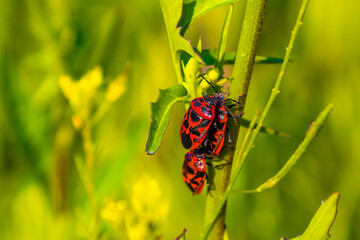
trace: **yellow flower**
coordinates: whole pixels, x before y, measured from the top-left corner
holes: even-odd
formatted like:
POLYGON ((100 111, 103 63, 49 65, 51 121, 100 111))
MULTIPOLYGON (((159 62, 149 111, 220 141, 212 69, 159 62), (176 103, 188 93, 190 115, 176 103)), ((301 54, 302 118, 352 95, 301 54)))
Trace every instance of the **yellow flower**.
POLYGON ((125 84, 127 79, 127 75, 125 74, 121 74, 123 75, 118 76, 114 81, 110 83, 107 89, 106 93, 106 97, 107 101, 112 102, 116 101, 121 95, 125 92, 126 88, 125 84))
POLYGON ((122 232, 125 232, 128 238, 132 240, 153 239, 155 238, 157 229, 165 219, 168 213, 169 206, 168 202, 163 200, 161 197, 162 193, 157 181, 146 175, 141 177, 139 181, 134 184, 132 190, 129 203, 123 200, 116 202, 109 202, 101 212, 101 217, 112 225, 116 229, 122 232))
POLYGON ((83 124, 83 120, 77 115, 73 115, 72 118, 72 122, 76 130, 77 128, 78 130, 82 128, 83 124))
POLYGON ((128 221, 125 222, 126 230, 127 235, 130 240, 138 240, 149 239, 151 235, 151 229, 150 231, 148 224, 147 226, 147 222, 142 219, 137 219, 137 221, 132 221, 134 222, 128 221))
POLYGON ((116 225, 120 225, 123 221, 123 216, 126 215, 128 205, 126 201, 119 201, 116 203, 112 201, 108 203, 104 209, 102 209, 101 214, 100 212, 101 217, 109 222, 111 222, 115 224, 116 225))
POLYGON ((128 71, 126 71, 115 79, 114 81, 110 83, 105 93, 105 99, 103 98, 102 102, 98 102, 99 96, 103 97, 104 91, 100 91, 99 87, 103 82, 103 77, 101 67, 97 67, 89 71, 77 81, 66 75, 60 77, 59 84, 65 96, 68 100, 74 112, 74 116, 72 118, 73 124, 76 129, 81 129, 92 116, 91 116, 95 111, 96 120, 98 120, 105 114, 109 107, 109 103, 116 101, 126 90, 126 82, 128 75, 128 71))
POLYGON ((75 81, 69 76, 61 76, 59 82, 61 88, 65 96, 68 100, 75 113, 81 120, 85 121, 90 117, 97 93, 98 88, 101 84, 103 80, 101 68, 97 67, 84 75, 79 81, 75 81))

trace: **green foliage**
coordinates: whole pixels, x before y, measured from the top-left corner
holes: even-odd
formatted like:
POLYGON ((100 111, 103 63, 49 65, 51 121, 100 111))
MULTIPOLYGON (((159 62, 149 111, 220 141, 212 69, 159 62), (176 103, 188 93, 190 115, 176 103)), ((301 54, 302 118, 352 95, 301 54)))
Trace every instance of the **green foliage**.
POLYGON ((225 21, 223 27, 219 45, 216 62, 215 63, 215 69, 217 69, 222 70, 225 57, 223 56, 225 56, 227 41, 228 32, 233 11, 233 5, 230 5, 230 6, 226 15, 225 21))
POLYGON ((161 0, 160 2, 169 39, 175 69, 179 83, 182 83, 182 78, 180 64, 180 59, 183 51, 196 59, 197 61, 202 62, 202 60, 197 54, 194 50, 189 41, 180 35, 180 30, 177 24, 180 18, 181 14, 180 9, 182 9, 182 1, 180 0, 173 1, 161 0))
POLYGON ((151 103, 152 121, 149 128, 149 132, 148 141, 146 145, 146 151, 150 154, 154 154, 159 147, 161 143, 162 137, 169 122, 173 104, 182 100, 187 96, 187 92, 183 85, 179 84, 168 88, 164 90, 160 90, 159 97, 157 101, 153 103, 151 103))
MULTIPOLYGON (((184 229, 188 230, 182 239, 199 239, 203 231, 206 197, 205 191, 199 196, 192 196, 181 178, 181 167, 185 152, 179 140, 179 129, 185 108, 192 98, 213 91, 197 76, 200 71, 219 89, 225 92, 234 82, 231 72, 237 57, 238 37, 242 28, 246 1, 162 1, 132 0, 80 1, 48 0, 45 5, 43 1, 3 1, 0 10, 0 239, 56 239, 174 239, 184 229), (158 90, 183 85, 184 97, 171 107, 171 121, 166 122, 166 137, 157 153, 150 156, 144 152, 152 113, 149 104, 160 97, 158 90), (223 67, 213 68, 218 61, 219 45, 225 47, 223 67), (167 18, 165 24, 162 9, 167 6, 167 18), (169 44, 168 19, 173 41, 169 44), (228 13, 231 2, 233 6, 231 21, 228 13)), ((330 230, 335 239, 360 239, 359 183, 360 151, 358 145, 360 133, 359 119, 359 36, 360 18, 356 18, 360 2, 352 0, 341 6, 334 1, 327 1, 325 12, 323 1, 312 1, 304 18, 304 24, 294 46, 284 83, 259 131, 254 150, 250 152, 233 189, 252 189, 271 177, 288 162, 289 157, 307 135, 304 131, 321 109, 331 101, 335 104, 334 110, 295 166, 272 188, 260 194, 231 194, 227 203, 225 239, 278 239, 282 236, 296 236, 303 232, 317 208, 317 203, 333 192, 341 192, 338 219, 330 230)), ((262 110, 273 87, 282 62, 286 43, 301 1, 269 1, 266 12, 255 63, 250 86, 246 99, 245 118, 250 120, 257 109, 262 110)), ((333 217, 335 196, 324 203, 333 202, 326 213, 311 223, 326 238, 333 217)), ((239 149, 248 143, 259 123, 241 119, 239 149)), ((208 168, 210 186, 214 187, 213 181, 225 168, 208 168)), ((313 235, 314 231, 309 230, 301 236, 313 235)), ((160 130, 157 134, 160 143, 163 134, 160 130)), ((224 154, 231 149, 225 147, 224 154)))
MULTIPOLYGON (((216 60, 217 56, 217 49, 203 49, 200 55, 201 57, 204 61, 205 65, 215 65, 216 60)), ((255 63, 267 63, 271 64, 276 63, 282 63, 283 59, 261 56, 256 56, 255 59, 255 63)), ((226 52, 224 53, 223 62, 224 64, 228 64, 230 65, 234 64, 236 56, 236 52, 226 52)))
POLYGON ((333 193, 329 198, 324 201, 312 219, 308 227, 303 234, 297 237, 288 240, 325 240, 330 238, 331 236, 329 233, 330 228, 334 222, 338 211, 338 205, 340 194, 338 193, 333 193))
POLYGON ((181 31, 181 35, 184 35, 185 32, 189 26, 191 22, 192 22, 202 15, 211 10, 222 5, 236 2, 239 0, 186 0, 184 2, 183 0, 182 10, 182 14, 180 19, 177 25, 178 27, 182 27, 181 31))
MULTIPOLYGON (((279 76, 268 101, 251 138, 246 148, 240 147, 241 139, 237 141, 237 147, 235 153, 231 152, 226 155, 223 154, 222 158, 231 162, 233 158, 239 160, 232 171, 231 179, 227 173, 231 171, 229 167, 220 172, 215 175, 214 181, 217 190, 208 196, 207 201, 205 229, 203 239, 207 239, 212 229, 215 228, 212 233, 211 238, 216 239, 223 236, 225 210, 224 206, 235 182, 246 159, 262 126, 264 120, 275 98, 279 92, 279 87, 284 76, 290 58, 290 54, 298 31, 300 27, 307 6, 309 1, 304 0, 301 6, 296 24, 292 33, 279 76)), ((239 96, 248 92, 249 85, 254 62, 266 4, 266 1, 248 1, 245 14, 243 28, 236 55, 233 71, 233 77, 230 87, 230 98, 235 99, 239 96)), ((172 49, 174 63, 178 76, 179 82, 184 82, 184 86, 192 97, 198 96, 197 90, 196 77, 199 66, 199 63, 195 60, 197 56, 192 50, 186 49, 192 57, 184 67, 184 81, 180 75, 179 62, 181 57, 180 48, 180 44, 175 40, 182 39, 175 27, 174 21, 169 15, 169 11, 170 5, 165 5, 162 1, 162 7, 172 49)), ((274 186, 287 174, 297 161, 315 136, 329 114, 333 107, 331 103, 322 113, 309 131, 303 142, 284 166, 277 174, 255 190, 243 191, 246 192, 261 192, 274 186)), ((220 71, 220 75, 214 78, 215 81, 224 74, 223 67, 228 31, 233 10, 233 6, 231 5, 226 16, 222 32, 215 62, 215 70, 220 71)), ((201 11, 194 6, 203 6, 201 1, 191 1, 190 3, 184 2, 182 15, 176 27, 181 26, 183 27, 180 34, 183 36, 191 21, 198 17, 199 13, 204 13, 212 8, 210 7, 201 11)), ((159 128, 156 119, 162 119, 156 116, 156 111, 161 108, 152 106, 153 121, 150 127, 149 136, 150 145, 154 140, 153 134, 157 136, 157 144, 155 144, 156 150, 159 146, 161 137, 165 130, 164 126, 159 128)), ((238 128, 236 126, 230 129, 231 136, 238 136, 238 128)), ((171 100, 165 101, 170 107, 163 107, 166 109, 171 108, 174 101, 178 101, 176 97, 171 100)), ((165 110, 160 112, 161 116, 165 115, 166 125, 170 117, 165 110)), ((254 128, 257 117, 250 124, 250 132, 254 128)), ((159 101, 163 99, 160 92, 159 101)), ((201 54, 201 40, 199 43, 201 54)), ((242 103, 245 103, 245 99, 241 99, 242 103)), ((154 152, 151 148, 150 153, 154 152)))

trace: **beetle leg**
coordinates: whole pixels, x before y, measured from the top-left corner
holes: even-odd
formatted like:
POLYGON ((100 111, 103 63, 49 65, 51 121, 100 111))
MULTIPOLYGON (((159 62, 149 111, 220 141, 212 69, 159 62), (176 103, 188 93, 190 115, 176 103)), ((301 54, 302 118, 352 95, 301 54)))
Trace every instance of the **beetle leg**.
POLYGON ((228 128, 226 125, 225 132, 227 133, 228 137, 228 143, 231 143, 232 139, 231 141, 231 136, 228 128))

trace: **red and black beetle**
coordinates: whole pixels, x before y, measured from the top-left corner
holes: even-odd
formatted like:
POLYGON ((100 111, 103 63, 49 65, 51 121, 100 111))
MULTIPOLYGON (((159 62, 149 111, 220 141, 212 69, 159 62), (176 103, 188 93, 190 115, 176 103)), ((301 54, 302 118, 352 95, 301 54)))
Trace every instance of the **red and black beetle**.
POLYGON ((216 95, 210 96, 204 95, 203 97, 199 97, 192 100, 191 104, 184 117, 183 121, 181 125, 180 134, 182 145, 187 149, 193 150, 197 148, 204 141, 210 127, 215 117, 216 109, 224 105, 225 100, 223 95, 219 94, 214 94, 216 95))
POLYGON ((205 155, 201 153, 199 155, 198 151, 194 152, 195 151, 190 151, 185 155, 185 159, 183 165, 182 173, 183 179, 186 184, 193 193, 193 195, 196 194, 200 194, 202 191, 207 177, 206 170, 205 155))

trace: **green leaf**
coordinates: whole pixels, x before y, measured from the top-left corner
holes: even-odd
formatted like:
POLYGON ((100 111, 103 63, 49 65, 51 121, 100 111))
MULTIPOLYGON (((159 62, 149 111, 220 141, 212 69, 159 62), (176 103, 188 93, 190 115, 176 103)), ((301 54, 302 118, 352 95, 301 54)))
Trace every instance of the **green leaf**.
MULTIPOLYGON (((308 227, 303 234, 297 237, 288 240, 325 240, 330 238, 329 231, 334 221, 337 214, 338 208, 338 203, 340 195, 338 192, 335 192, 324 202, 322 204, 311 221, 308 227)), ((287 238, 280 238, 284 240, 287 238)))
POLYGON ((215 64, 215 68, 217 68, 222 72, 223 72, 222 68, 223 66, 224 58, 226 47, 228 33, 229 25, 230 27, 230 22, 232 15, 233 9, 233 5, 231 4, 228 10, 225 21, 223 27, 221 36, 218 50, 216 63, 215 64))
POLYGON ((283 63, 284 59, 271 57, 263 56, 255 56, 255 63, 266 64, 283 63))
POLYGON ((183 35, 189 26, 191 22, 212 9, 226 4, 237 2, 239 0, 184 0, 183 5, 183 9, 181 19, 179 20, 178 27, 182 27, 181 32, 182 36, 183 35))
MULTIPOLYGON (((286 138, 292 137, 287 133, 285 133, 265 126, 261 126, 260 131, 261 132, 266 133, 271 135, 275 135, 283 137, 288 137, 286 138)), ((249 128, 250 125, 250 121, 246 119, 243 118, 241 121, 241 126, 248 128, 249 128)), ((254 127, 255 129, 257 126, 257 124, 255 124, 254 127)))
POLYGON ((184 100, 187 95, 187 91, 182 84, 178 84, 170 87, 164 90, 160 89, 159 96, 157 102, 151 103, 152 121, 149 128, 149 133, 145 151, 149 154, 154 154, 160 146, 162 138, 168 124, 170 117, 172 108, 174 103, 184 100))
MULTIPOLYGON (((206 65, 215 65, 217 54, 217 49, 203 49, 200 55, 201 57, 204 61, 206 65)), ((273 64, 282 63, 284 59, 271 57, 261 56, 256 56, 255 59, 255 63, 258 64, 273 64)), ((236 52, 226 52, 224 56, 223 63, 226 65, 233 65, 235 61, 236 56, 236 52)))
POLYGON ((170 1, 166 0, 161 0, 160 2, 169 39, 175 69, 179 83, 183 82, 182 81, 181 65, 180 62, 182 52, 186 52, 197 60, 201 63, 203 63, 203 61, 200 57, 195 51, 189 40, 185 39, 184 37, 180 35, 180 27, 176 26, 181 16, 182 4, 182 0, 174 0, 170 1))

